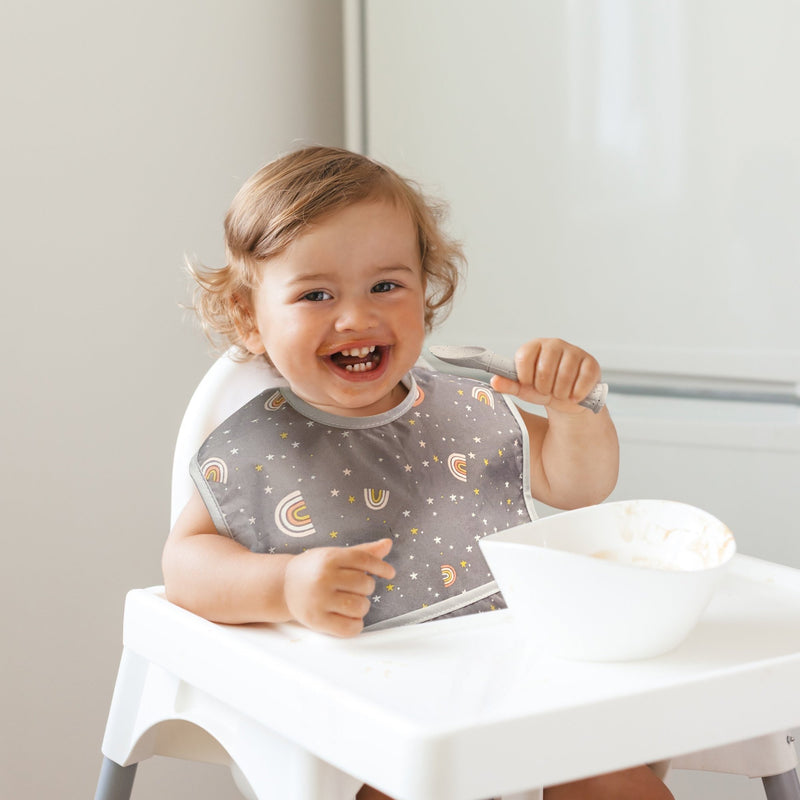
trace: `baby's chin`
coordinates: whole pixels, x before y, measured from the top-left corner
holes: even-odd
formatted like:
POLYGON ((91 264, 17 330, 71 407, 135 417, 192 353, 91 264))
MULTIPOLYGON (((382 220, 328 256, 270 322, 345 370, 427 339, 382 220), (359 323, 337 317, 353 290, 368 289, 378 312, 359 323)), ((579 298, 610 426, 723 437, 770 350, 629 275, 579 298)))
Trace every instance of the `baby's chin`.
POLYGON ((303 396, 300 392, 294 391, 303 400, 321 411, 341 417, 363 417, 379 415, 388 411, 397 406, 407 395, 407 389, 402 383, 398 382, 388 392, 384 391, 376 393, 370 392, 364 387, 354 392, 335 392, 325 397, 303 396))

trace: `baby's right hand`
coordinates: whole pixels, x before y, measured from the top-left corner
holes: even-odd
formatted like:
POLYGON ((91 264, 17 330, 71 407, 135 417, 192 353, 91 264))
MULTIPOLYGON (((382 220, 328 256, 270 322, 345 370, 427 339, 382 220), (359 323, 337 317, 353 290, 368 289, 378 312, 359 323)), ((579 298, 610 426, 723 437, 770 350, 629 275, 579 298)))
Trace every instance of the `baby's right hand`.
POLYGON ((390 538, 351 547, 324 547, 310 549, 294 557, 287 566, 284 581, 284 594, 287 607, 293 618, 310 629, 342 637, 356 636, 363 628, 363 619, 371 607, 369 597, 375 590, 375 580, 372 575, 390 580, 395 574, 394 568, 383 560, 393 546, 390 538))

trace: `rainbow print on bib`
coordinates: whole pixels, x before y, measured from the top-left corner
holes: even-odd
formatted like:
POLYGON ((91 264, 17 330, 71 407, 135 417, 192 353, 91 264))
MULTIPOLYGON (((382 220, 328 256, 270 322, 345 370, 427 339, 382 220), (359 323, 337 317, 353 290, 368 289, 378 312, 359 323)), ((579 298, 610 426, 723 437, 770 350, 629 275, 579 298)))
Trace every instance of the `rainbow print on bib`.
POLYGON ((311 520, 310 513, 300 491, 294 491, 284 497, 276 506, 274 517, 276 525, 280 531, 289 536, 297 538, 311 535, 316 532, 311 520))

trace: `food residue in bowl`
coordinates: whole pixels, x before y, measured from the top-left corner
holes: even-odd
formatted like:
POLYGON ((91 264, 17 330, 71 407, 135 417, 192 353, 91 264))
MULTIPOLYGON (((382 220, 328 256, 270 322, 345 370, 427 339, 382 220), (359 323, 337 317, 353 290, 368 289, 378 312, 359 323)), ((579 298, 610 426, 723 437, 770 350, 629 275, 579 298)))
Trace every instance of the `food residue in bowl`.
POLYGON ((588 553, 592 557, 624 564, 662 570, 691 571, 712 568, 724 563, 736 548, 733 537, 728 528, 703 535, 699 535, 690 531, 673 529, 667 532, 661 541, 646 538, 618 548, 607 548, 588 553))

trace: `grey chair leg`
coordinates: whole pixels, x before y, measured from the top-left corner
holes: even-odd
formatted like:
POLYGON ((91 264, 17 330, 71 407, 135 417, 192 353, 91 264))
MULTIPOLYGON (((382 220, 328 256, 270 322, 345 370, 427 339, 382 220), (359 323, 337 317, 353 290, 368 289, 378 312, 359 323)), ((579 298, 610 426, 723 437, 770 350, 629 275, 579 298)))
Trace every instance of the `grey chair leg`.
POLYGON ((96 791, 95 800, 130 800, 137 764, 133 764, 126 767, 122 767, 104 756, 96 791))
POLYGON ((766 795, 769 800, 800 800, 800 781, 796 770, 794 769, 777 775, 763 777, 762 781, 766 795))

